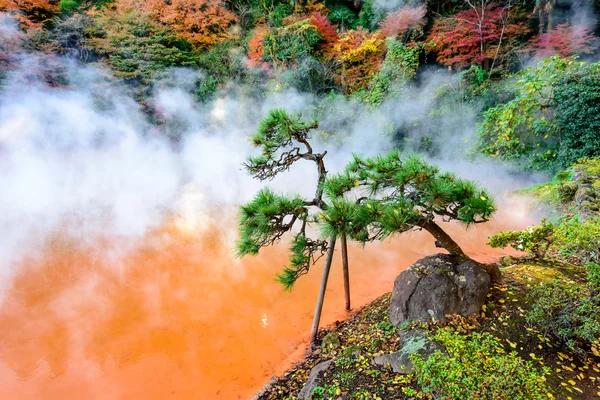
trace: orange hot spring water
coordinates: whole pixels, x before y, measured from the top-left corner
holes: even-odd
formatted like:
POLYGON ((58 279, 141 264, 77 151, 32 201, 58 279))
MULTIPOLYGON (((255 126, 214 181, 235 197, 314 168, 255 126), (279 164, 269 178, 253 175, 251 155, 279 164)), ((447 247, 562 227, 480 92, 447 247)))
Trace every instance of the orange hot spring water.
MULTIPOLYGON (((300 280, 292 292, 284 292, 274 277, 286 261, 286 245, 263 250, 258 257, 234 258, 231 249, 236 227, 234 217, 223 223, 192 228, 171 222, 118 251, 120 239, 107 237, 95 243, 57 232, 46 240, 44 246, 10 267, 12 272, 3 284, 0 302, 0 399, 249 399, 272 376, 283 372, 302 356, 311 324, 321 273, 322 264, 300 280)), ((391 290, 394 278, 412 262, 425 255, 436 252, 432 238, 424 232, 412 232, 378 244, 350 248, 352 302, 355 309, 391 290)), ((474 259, 487 260, 502 254, 485 246, 487 236, 504 229, 522 228, 533 221, 500 212, 492 222, 467 229, 454 225, 444 226, 474 259)), ((334 263, 325 303, 322 327, 345 318, 340 264, 334 263)))

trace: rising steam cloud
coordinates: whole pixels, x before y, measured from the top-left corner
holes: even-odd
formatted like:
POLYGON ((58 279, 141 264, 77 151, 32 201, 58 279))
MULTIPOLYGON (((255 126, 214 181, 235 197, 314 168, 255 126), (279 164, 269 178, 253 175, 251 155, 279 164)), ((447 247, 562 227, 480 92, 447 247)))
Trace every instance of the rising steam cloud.
MULTIPOLYGON (((241 164, 252 151, 247 139, 270 108, 279 107, 313 117, 319 99, 291 90, 269 94, 259 99, 246 97, 234 91, 222 95, 208 104, 198 104, 190 94, 196 75, 190 71, 174 70, 172 75, 177 85, 156 88, 148 102, 160 118, 160 125, 150 123, 144 109, 129 96, 127 91, 102 70, 54 58, 64 69, 68 82, 64 87, 50 87, 31 73, 31 67, 40 63, 41 54, 20 53, 17 67, 5 77, 0 95, 0 222, 0 274, 9 274, 13 263, 25 255, 30 256, 52 235, 59 232, 90 243, 105 235, 119 239, 119 249, 125 249, 150 230, 173 218, 180 218, 200 229, 207 219, 217 220, 225 213, 235 212, 235 206, 251 198, 261 184, 251 179, 243 170, 241 164)), ((410 89, 400 98, 390 100, 377 109, 366 108, 363 103, 342 99, 333 104, 320 123, 324 131, 341 132, 345 139, 342 144, 328 139, 317 146, 330 150, 326 160, 330 172, 340 170, 353 152, 376 154, 393 148, 394 138, 387 130, 391 120, 397 126, 406 126, 412 142, 418 142, 419 137, 433 132, 442 154, 433 161, 501 190, 515 188, 512 172, 493 166, 477 166, 465 161, 456 162, 464 153, 465 140, 474 137, 475 110, 449 113, 440 126, 428 126, 411 130, 412 117, 430 110, 432 94, 439 86, 456 79, 445 73, 431 72, 425 84, 410 89)), ((314 193, 313 180, 304 178, 305 173, 315 174, 313 166, 308 163, 294 167, 286 176, 271 183, 277 190, 298 192, 308 196, 314 193)), ((1 25, 3 38, 18 33, 5 17, 1 25)))

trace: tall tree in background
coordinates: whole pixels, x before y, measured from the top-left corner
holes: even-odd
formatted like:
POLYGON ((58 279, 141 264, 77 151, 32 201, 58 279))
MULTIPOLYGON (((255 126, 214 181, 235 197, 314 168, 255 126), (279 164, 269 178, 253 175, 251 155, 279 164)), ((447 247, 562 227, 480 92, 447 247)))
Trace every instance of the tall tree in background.
POLYGON ((498 60, 507 53, 515 39, 527 34, 529 30, 525 22, 521 21, 517 18, 517 13, 511 4, 501 5, 494 3, 489 3, 485 0, 475 1, 467 0, 468 9, 460 12, 453 16, 436 20, 427 40, 430 42, 429 50, 437 53, 437 61, 449 67, 463 67, 473 64, 480 64, 487 70, 491 70, 498 60))
POLYGON ((15 15, 20 24, 25 28, 37 27, 52 18, 59 10, 59 0, 0 0, 0 12, 8 12, 15 15))
POLYGON ((335 47, 338 60, 340 64, 340 72, 338 76, 339 83, 344 89, 347 94, 351 94, 361 89, 368 87, 371 81, 382 67, 386 51, 386 41, 377 34, 359 28, 359 29, 345 32, 341 37, 335 47))
MULTIPOLYGON (((262 122, 252 138, 252 143, 262 151, 259 156, 249 158, 245 166, 253 177, 262 181, 272 179, 280 173, 288 170, 292 165, 301 160, 306 160, 314 163, 317 170, 317 178, 315 196, 311 199, 305 199, 299 196, 287 196, 273 192, 268 188, 261 189, 251 202, 241 207, 241 213, 237 256, 256 255, 261 248, 277 243, 288 233, 292 234, 290 263, 277 277, 287 290, 294 285, 298 278, 308 273, 311 266, 326 254, 326 260, 311 332, 311 344, 315 340, 318 329, 329 274, 338 233, 333 231, 327 240, 311 237, 311 228, 319 221, 314 213, 315 209, 323 211, 329 207, 323 197, 323 187, 327 173, 323 160, 327 152, 315 153, 310 143, 310 132, 319 127, 317 122, 304 121, 298 116, 290 116, 285 110, 272 110, 262 122)), ((347 259, 343 264, 347 266, 347 259)))
POLYGON ((394 38, 399 37, 403 38, 410 30, 421 30, 424 25, 423 19, 426 14, 426 10, 424 6, 417 7, 404 7, 392 13, 388 14, 380 24, 381 34, 386 37, 392 37, 394 38))
POLYGON ((397 150, 388 154, 372 158, 366 158, 356 155, 353 161, 348 164, 344 173, 326 179, 325 192, 331 203, 331 207, 323 211, 321 217, 325 227, 324 233, 334 233, 344 230, 351 238, 363 243, 384 239, 393 234, 406 232, 415 229, 424 229, 436 239, 436 245, 445 249, 451 254, 465 256, 464 250, 437 224, 436 220, 461 222, 467 226, 473 224, 486 222, 496 209, 493 200, 489 194, 473 182, 461 179, 450 173, 443 173, 436 167, 415 156, 410 156, 403 159, 397 150))
POLYGON ((555 55, 557 54, 564 57, 570 56, 576 54, 592 54, 595 50, 592 44, 595 39, 590 26, 580 24, 571 26, 567 23, 558 25, 554 29, 550 29, 545 33, 538 36, 532 44, 534 49, 536 58, 543 58, 555 55))
POLYGON ((172 28, 179 37, 187 41, 196 48, 207 48, 233 37, 230 29, 232 25, 238 22, 238 17, 219 0, 117 0, 117 7, 121 10, 132 8, 138 9, 145 13, 151 14, 154 19, 172 28))
POLYGON ((536 0, 535 5, 534 12, 538 14, 539 26, 539 33, 541 36, 544 32, 544 28, 546 25, 546 18, 547 20, 547 32, 553 29, 552 17, 552 13, 556 4, 556 0, 536 0))

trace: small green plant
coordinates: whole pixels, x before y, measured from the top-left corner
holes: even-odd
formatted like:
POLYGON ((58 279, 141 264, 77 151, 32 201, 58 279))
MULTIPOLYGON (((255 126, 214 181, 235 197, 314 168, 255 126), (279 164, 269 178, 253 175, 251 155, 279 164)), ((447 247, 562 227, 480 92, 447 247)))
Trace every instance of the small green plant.
POLYGON ((327 385, 325 386, 318 386, 314 388, 311 394, 310 398, 314 400, 319 399, 325 399, 334 398, 334 396, 339 395, 340 391, 338 385, 327 385))
POLYGON ((388 320, 377 323, 376 326, 375 324, 376 329, 382 330, 385 335, 388 336, 394 334, 397 330, 397 328, 388 320))
POLYGON ((489 245, 494 248, 504 248, 510 245, 514 249, 519 251, 530 252, 537 258, 544 258, 544 257, 553 241, 553 237, 555 229, 554 224, 543 219, 540 226, 531 226, 521 231, 513 231, 501 232, 498 234, 490 237, 489 245))
POLYGON ((411 359, 415 365, 417 380, 425 393, 432 394, 437 398, 458 400, 471 399, 501 399, 524 400, 539 400, 548 398, 544 374, 547 369, 539 370, 531 362, 523 360, 516 352, 506 353, 495 337, 489 334, 474 333, 470 335, 462 335, 450 328, 439 329, 434 338, 445 348, 445 352, 438 350, 426 360, 419 354, 412 355, 411 359))

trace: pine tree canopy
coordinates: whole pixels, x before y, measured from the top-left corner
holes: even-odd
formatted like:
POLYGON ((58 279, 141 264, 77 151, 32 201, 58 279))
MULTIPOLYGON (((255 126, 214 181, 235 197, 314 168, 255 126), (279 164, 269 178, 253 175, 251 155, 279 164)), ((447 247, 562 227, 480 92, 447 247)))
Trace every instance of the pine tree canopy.
POLYGON ((239 240, 236 245, 237 256, 256 255, 262 247, 269 246, 279 242, 286 233, 293 232, 290 261, 278 278, 286 289, 290 289, 298 278, 308 272, 311 265, 325 254, 330 244, 325 240, 309 238, 306 230, 317 221, 311 208, 317 207, 323 209, 327 207, 322 200, 323 195, 321 182, 325 181, 326 173, 323 160, 326 153, 315 154, 308 141, 310 131, 318 127, 318 122, 302 120, 300 115, 291 116, 284 110, 270 110, 267 117, 263 119, 256 132, 251 139, 254 146, 260 149, 260 155, 248 159, 245 166, 253 177, 262 180, 273 179, 276 175, 289 169, 292 164, 301 159, 313 161, 317 165, 318 177, 315 198, 310 201, 299 196, 286 196, 265 188, 258 192, 253 200, 240 208, 239 240))
POLYGON ((402 159, 398 150, 388 154, 367 159, 356 154, 343 173, 328 178, 323 185, 325 194, 332 206, 321 212, 322 234, 326 235, 335 232, 346 232, 352 239, 364 242, 382 239, 394 233, 401 233, 433 222, 436 216, 440 217, 445 221, 455 220, 468 225, 487 221, 496 209, 492 197, 475 183, 470 181, 461 179, 450 173, 443 173, 436 167, 415 156, 409 156, 402 159))
MULTIPOLYGON (((289 169, 292 164, 301 159, 314 160, 318 155, 313 154, 312 148, 308 141, 310 131, 318 127, 318 123, 313 121, 303 121, 300 115, 290 116, 287 111, 280 109, 273 109, 261 122, 256 133, 251 138, 253 145, 261 148, 261 154, 248 159, 245 166, 253 177, 262 180, 273 179, 276 175, 289 169)), ((326 154, 321 154, 321 158, 326 154)))
POLYGON ((277 277, 287 290, 333 245, 323 238, 333 238, 342 235, 363 243, 383 239, 395 233, 401 233, 417 228, 427 229, 437 240, 439 245, 453 254, 464 255, 462 250, 435 222, 436 217, 446 221, 456 220, 468 225, 487 221, 496 209, 492 197, 475 183, 445 172, 415 156, 408 156, 402 159, 399 151, 371 158, 355 155, 343 173, 328 178, 323 161, 325 153, 314 153, 309 141, 310 131, 318 127, 318 123, 301 120, 300 115, 290 116, 285 110, 272 110, 262 122, 252 139, 253 144, 260 149, 260 155, 249 158, 245 166, 254 177, 262 180, 274 178, 278 173, 288 170, 294 162, 304 159, 315 162, 318 172, 315 197, 311 200, 297 196, 287 196, 263 187, 252 201, 240 208, 240 224, 237 256, 256 255, 262 247, 278 243, 286 233, 292 234, 289 265, 277 277), (319 237, 312 239, 308 232, 311 226, 321 229, 319 237))
POLYGON ((307 237, 306 231, 311 222, 315 222, 315 218, 309 212, 309 202, 298 196, 288 197, 274 192, 268 188, 261 189, 252 201, 240 207, 240 219, 239 238, 236 244, 236 256, 241 257, 247 255, 256 255, 262 247, 269 246, 279 242, 285 233, 292 231, 293 226, 298 222, 300 232, 294 234, 291 246, 290 266, 286 266, 278 278, 287 290, 291 288, 297 279, 308 272, 311 265, 324 255, 327 250, 328 245, 327 241, 307 237))

